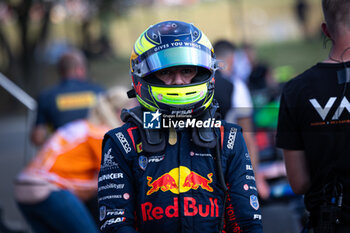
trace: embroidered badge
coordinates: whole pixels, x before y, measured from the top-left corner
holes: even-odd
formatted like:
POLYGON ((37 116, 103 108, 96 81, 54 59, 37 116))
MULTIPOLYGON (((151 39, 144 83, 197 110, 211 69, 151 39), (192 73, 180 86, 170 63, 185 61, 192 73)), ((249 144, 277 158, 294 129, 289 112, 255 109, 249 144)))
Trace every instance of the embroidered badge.
POLYGON ((136 147, 137 153, 141 153, 142 151, 142 142, 140 142, 140 143, 136 145, 136 147))
POLYGON ((99 215, 99 218, 101 222, 106 216, 106 206, 101 206, 99 210, 100 217, 99 215))
POLYGON ((253 195, 250 195, 250 205, 256 210, 260 209, 259 208, 259 204, 257 196, 253 195))
POLYGON ((147 166, 148 162, 147 157, 141 155, 140 157, 139 155, 139 165, 142 170, 145 170, 147 166))
POLYGON ((131 197, 130 196, 128 193, 124 193, 123 196, 124 199, 127 200, 131 197))

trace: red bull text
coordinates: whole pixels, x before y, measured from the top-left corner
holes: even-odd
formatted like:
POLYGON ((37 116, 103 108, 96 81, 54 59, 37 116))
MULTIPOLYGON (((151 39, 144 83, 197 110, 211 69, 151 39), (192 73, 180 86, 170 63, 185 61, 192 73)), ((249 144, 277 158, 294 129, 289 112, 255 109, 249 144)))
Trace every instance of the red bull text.
MULTIPOLYGON (((196 198, 190 197, 184 197, 183 202, 183 208, 180 208, 183 212, 183 216, 194 216, 198 215, 202 217, 219 217, 219 207, 217 201, 219 200, 215 198, 209 198, 210 204, 197 204, 196 198)), ((173 205, 170 205, 164 208, 159 206, 155 206, 150 202, 148 202, 141 204, 141 208, 143 221, 148 221, 156 219, 157 220, 161 219, 165 216, 168 218, 179 217, 179 206, 178 198, 174 197, 173 201, 173 205)))

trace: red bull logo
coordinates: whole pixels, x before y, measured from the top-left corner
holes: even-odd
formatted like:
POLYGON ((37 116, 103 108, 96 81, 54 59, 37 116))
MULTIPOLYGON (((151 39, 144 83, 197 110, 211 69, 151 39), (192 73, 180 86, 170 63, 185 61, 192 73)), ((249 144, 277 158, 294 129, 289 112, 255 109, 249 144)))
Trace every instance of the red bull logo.
POLYGON ((148 180, 147 185, 151 188, 147 191, 147 195, 150 195, 160 190, 164 192, 170 191, 176 194, 187 192, 191 189, 197 190, 200 186, 204 190, 211 192, 213 192, 213 188, 209 184, 213 181, 212 179, 213 173, 209 173, 206 178, 202 176, 197 173, 192 171, 186 167, 180 166, 179 168, 175 168, 158 178, 154 180, 153 178, 148 176, 147 179, 148 180))
MULTIPOLYGON (((182 211, 184 216, 194 216, 198 215, 202 217, 219 217, 219 211, 218 200, 213 198, 209 198, 209 204, 198 204, 195 198, 191 197, 184 197, 183 202, 179 202, 183 205, 182 211)), ((173 201, 173 205, 170 205, 164 208, 160 206, 155 206, 150 202, 148 202, 141 204, 141 209, 143 221, 156 220, 162 219, 165 216, 169 218, 179 217, 179 203, 178 198, 174 197, 173 201)))
POLYGON ((149 191, 148 189, 147 195, 151 195, 152 193, 157 192, 160 188, 161 190, 161 191, 165 192, 172 189, 177 189, 178 187, 173 177, 167 173, 168 174, 165 174, 160 177, 152 182, 152 177, 147 177, 148 182, 147 183, 148 186, 152 188, 149 191))
POLYGON ((213 173, 211 173, 207 175, 208 179, 207 179, 196 173, 192 171, 186 178, 184 182, 183 187, 189 187, 196 190, 199 187, 210 192, 214 192, 213 191, 212 187, 209 186, 209 183, 212 183, 212 178, 213 173))

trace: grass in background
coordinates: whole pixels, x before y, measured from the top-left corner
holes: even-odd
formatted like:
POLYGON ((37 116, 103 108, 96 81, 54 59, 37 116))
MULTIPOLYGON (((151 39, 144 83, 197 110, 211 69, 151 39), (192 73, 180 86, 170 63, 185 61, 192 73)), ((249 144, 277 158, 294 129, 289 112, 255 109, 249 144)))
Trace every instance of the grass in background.
POLYGON ((322 61, 328 57, 328 53, 330 48, 330 42, 325 49, 323 46, 323 40, 321 37, 317 37, 308 40, 304 40, 288 41, 270 44, 266 44, 257 46, 258 57, 269 64, 274 68, 281 66, 290 66, 293 70, 293 76, 299 74, 305 70, 318 62, 322 61))
POLYGON ((91 78, 96 82, 102 85, 107 88, 116 85, 121 85, 129 87, 131 86, 131 79, 129 73, 129 57, 116 57, 118 58, 99 59, 89 60, 89 73, 91 78))

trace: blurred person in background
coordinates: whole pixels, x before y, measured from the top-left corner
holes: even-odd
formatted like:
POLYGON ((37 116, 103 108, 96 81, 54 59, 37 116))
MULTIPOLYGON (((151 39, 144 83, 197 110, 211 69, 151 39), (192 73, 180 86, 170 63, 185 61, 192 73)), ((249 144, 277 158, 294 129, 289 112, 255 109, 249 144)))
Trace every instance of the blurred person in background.
POLYGON ((38 100, 38 106, 37 117, 31 133, 31 142, 37 146, 41 146, 52 132, 69 122, 74 120, 86 118, 89 110, 95 103, 97 94, 104 92, 104 89, 98 85, 88 81, 87 74, 86 61, 84 55, 78 50, 73 49, 64 53, 59 60, 57 66, 58 72, 61 80, 59 84, 51 88, 40 93, 38 100))
POLYGON ((288 178, 294 193, 305 195, 305 204, 310 213, 310 228, 316 233, 341 233, 350 232, 350 182, 349 161, 350 147, 349 140, 350 136, 349 91, 350 72, 349 68, 350 64, 350 0, 322 0, 322 6, 325 21, 322 25, 323 34, 331 40, 332 44, 328 58, 310 68, 284 85, 282 92, 277 133, 277 146, 283 149, 288 178))
POLYGON ((122 124, 120 117, 121 109, 132 107, 132 101, 128 99, 125 87, 113 87, 105 94, 100 94, 97 98, 96 103, 90 110, 87 119, 76 120, 58 128, 56 132, 49 138, 42 148, 29 164, 17 175, 15 183, 15 199, 23 215, 34 231, 38 233, 50 232, 73 233, 94 233, 99 232, 97 225, 98 219, 97 190, 97 179, 101 161, 102 138, 107 131, 122 124))
POLYGON ((252 70, 247 81, 248 87, 252 96, 253 108, 253 117, 255 137, 259 153, 259 163, 258 172, 268 184, 270 190, 269 197, 261 200, 262 212, 264 217, 263 226, 265 231, 271 233, 299 233, 305 223, 305 209, 302 196, 294 194, 288 182, 286 171, 283 159, 282 151, 276 147, 275 140, 277 125, 281 84, 276 81, 274 75, 269 65, 259 60, 256 53, 256 48, 251 44, 244 44, 243 47, 251 64, 252 70))
POLYGON ((257 172, 259 161, 258 148, 255 139, 253 121, 252 122, 253 106, 249 91, 245 83, 240 79, 236 77, 233 77, 235 58, 234 54, 235 50, 235 45, 227 40, 218 40, 213 45, 217 60, 222 60, 225 64, 223 69, 216 71, 215 78, 215 91, 214 98, 218 101, 221 117, 227 121, 227 122, 236 123, 242 127, 243 131, 243 135, 245 139, 249 153, 251 157, 256 177, 256 182, 259 194, 262 198, 267 198, 269 194, 269 189, 263 178, 257 172))
POLYGON ((251 71, 248 76, 247 83, 249 89, 252 94, 255 91, 265 90, 271 93, 267 93, 274 98, 278 95, 279 84, 274 77, 273 73, 270 66, 266 63, 262 61, 258 58, 256 49, 253 44, 246 43, 242 45, 249 61, 251 67, 251 71))
POLYGON ((275 131, 277 127, 277 122, 280 92, 280 84, 276 81, 269 65, 259 60, 257 56, 255 46, 251 44, 244 44, 243 47, 246 53, 252 68, 251 72, 247 81, 247 84, 252 98, 253 108, 253 120, 255 135, 258 146, 260 160, 273 160, 277 159, 277 151, 275 145, 275 131))
POLYGON ((213 99, 215 82, 214 77, 217 66, 213 48, 205 34, 192 24, 179 21, 164 21, 151 26, 140 35, 133 48, 130 60, 130 68, 133 84, 133 91, 141 106, 122 112, 122 119, 126 122, 122 127, 112 130, 106 134, 103 143, 103 161, 109 159, 120 166, 108 167, 102 162, 99 177, 100 228, 102 232, 169 232, 247 232, 262 233, 261 219, 253 169, 247 149, 239 126, 216 119, 217 102, 213 99), (196 123, 215 122, 216 126, 210 125, 201 127, 196 123), (164 127, 164 123, 169 121, 179 124, 164 127), (194 119, 195 125, 180 124, 194 119))
POLYGON ((302 34, 305 39, 307 39, 309 35, 308 24, 309 14, 310 10, 310 6, 307 0, 295 0, 294 9, 295 15, 301 29, 302 34))
POLYGON ((249 82, 248 81, 249 76, 252 70, 252 66, 249 59, 248 55, 245 50, 244 46, 236 47, 235 45, 235 48, 233 62, 232 67, 233 65, 232 71, 232 75, 231 73, 232 79, 239 79, 245 83, 249 82))
POLYGON ((264 231, 271 233, 296 233, 301 229, 303 208, 300 208, 300 197, 297 203, 294 199, 295 195, 291 190, 286 177, 285 167, 280 155, 275 146, 274 139, 277 122, 278 105, 275 102, 280 99, 277 93, 278 85, 270 75, 269 68, 258 61, 253 45, 243 44, 242 49, 247 57, 251 68, 251 72, 247 81, 251 89, 249 90, 246 84, 243 80, 233 75, 235 67, 236 56, 234 56, 235 47, 231 42, 224 40, 219 40, 214 45, 214 50, 218 60, 223 60, 226 64, 225 68, 216 72, 215 86, 216 90, 214 98, 219 102, 220 112, 226 120, 235 122, 242 126, 245 139, 253 162, 257 186, 261 203, 261 210, 263 214, 263 225, 264 231), (228 97, 233 95, 233 99, 228 97), (279 212, 284 212, 283 216, 279 212))

